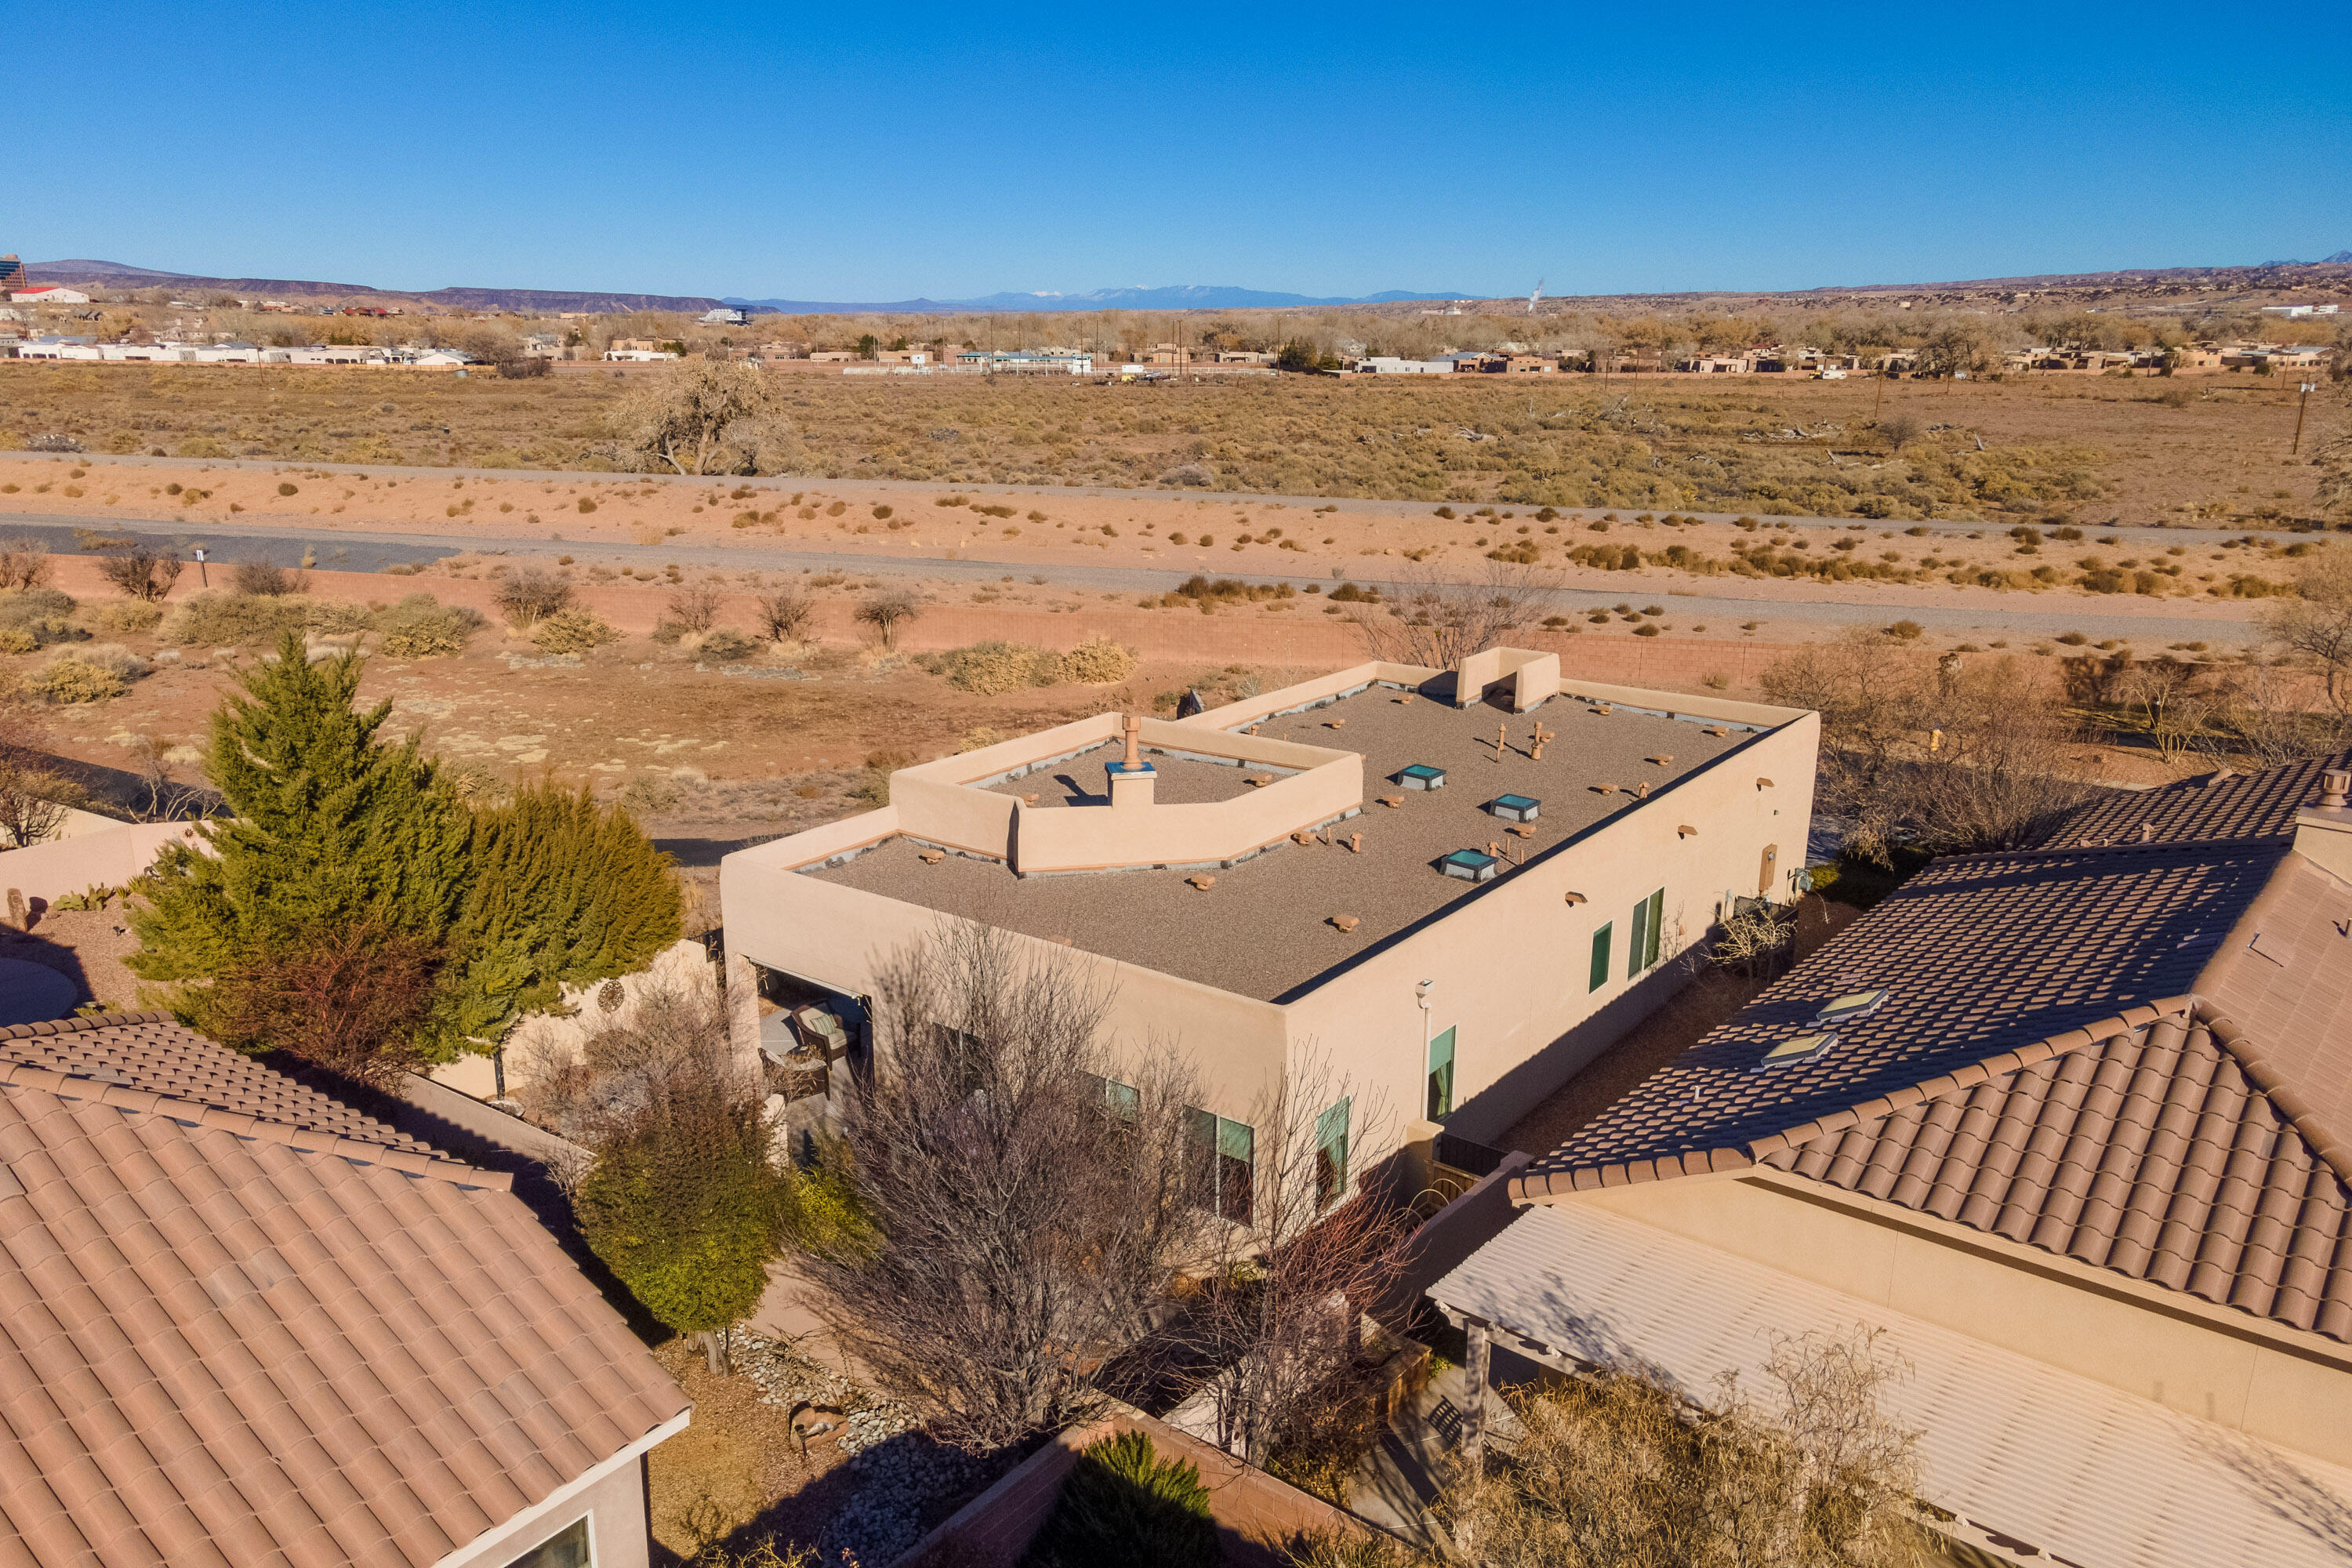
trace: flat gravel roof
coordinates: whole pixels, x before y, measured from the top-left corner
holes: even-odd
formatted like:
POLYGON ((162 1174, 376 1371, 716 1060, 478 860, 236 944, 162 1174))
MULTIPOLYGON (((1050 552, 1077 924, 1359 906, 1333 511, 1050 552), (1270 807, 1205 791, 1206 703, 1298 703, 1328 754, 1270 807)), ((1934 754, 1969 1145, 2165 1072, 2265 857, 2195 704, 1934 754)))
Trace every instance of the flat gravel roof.
MULTIPOLYGON (((1039 937, 1260 1000, 1282 1001, 1309 989, 1331 970, 1478 893, 1481 886, 1444 876, 1435 865, 1446 854, 1508 839, 1507 822, 1484 808, 1504 793, 1541 800, 1528 858, 1642 804, 1628 792, 1645 782, 1654 789, 1701 768, 1750 739, 1749 730, 1708 735, 1713 721, 1616 709, 1607 716, 1564 694, 1521 716, 1484 705, 1464 710, 1377 685, 1322 707, 1263 721, 1260 735, 1358 752, 1365 758, 1365 813, 1331 827, 1332 843, 1299 846, 1288 841, 1212 874, 1215 884, 1203 892, 1187 884, 1188 870, 1142 868, 1019 878, 1002 863, 952 854, 932 866, 902 837, 808 876, 1039 937), (1414 763, 1445 769, 1446 785, 1429 792, 1402 788, 1391 776, 1414 763), (1529 742, 1538 719, 1553 736, 1536 761, 1529 742), (1328 921, 1340 913, 1358 917, 1356 929, 1343 933, 1328 921), (1344 847, 1354 833, 1363 835, 1360 854, 1344 847)), ((1039 804, 1087 805, 1118 749, 1111 746, 994 788, 1012 794, 1039 793, 1039 804)), ((1157 800, 1216 799, 1243 791, 1247 770, 1150 755, 1161 773, 1157 800)))

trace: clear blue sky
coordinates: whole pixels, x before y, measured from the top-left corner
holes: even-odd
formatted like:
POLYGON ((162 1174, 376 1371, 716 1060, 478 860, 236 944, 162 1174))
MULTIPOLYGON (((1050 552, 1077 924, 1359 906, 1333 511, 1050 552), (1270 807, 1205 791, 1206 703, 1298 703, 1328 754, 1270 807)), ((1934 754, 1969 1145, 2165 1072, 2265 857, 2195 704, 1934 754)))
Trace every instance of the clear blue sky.
POLYGON ((10 191, 0 201, 0 247, 33 260, 87 256, 205 275, 305 277, 416 289, 456 284, 844 300, 1197 282, 1344 296, 1386 289, 1551 293, 1760 289, 2314 258, 2352 244, 2352 33, 2315 8, 2257 16, 2223 7, 1597 6, 1474 8, 737 6, 479 0, 470 5, 110 5, 100 19, 22 36, 8 89, 10 191))

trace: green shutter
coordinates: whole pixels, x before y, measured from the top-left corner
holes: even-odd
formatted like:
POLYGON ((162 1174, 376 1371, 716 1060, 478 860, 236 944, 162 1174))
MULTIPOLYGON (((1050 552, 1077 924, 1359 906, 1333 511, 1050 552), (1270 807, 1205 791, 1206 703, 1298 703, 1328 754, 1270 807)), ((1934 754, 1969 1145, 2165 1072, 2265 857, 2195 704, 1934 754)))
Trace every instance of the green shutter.
POLYGON ((1319 1115, 1317 1123, 1317 1183, 1318 1205, 1327 1205, 1346 1194, 1349 1178, 1348 1165, 1350 1100, 1344 1099, 1319 1115))
POLYGON ((1636 977, 1643 972, 1643 956, 1646 941, 1649 918, 1649 900, 1645 899, 1634 904, 1631 918, 1626 975, 1629 979, 1636 977))
POLYGON ((1442 1121, 1452 1113, 1454 1103, 1455 1027, 1451 1026, 1430 1040, 1425 1116, 1429 1121, 1442 1121))
POLYGON ((1606 984, 1609 979, 1613 921, 1600 927, 1592 935, 1589 986, 1589 992, 1596 992, 1606 984))
POLYGON ((1662 933, 1664 889, 1654 891, 1647 901, 1647 920, 1643 967, 1645 972, 1659 963, 1662 933))

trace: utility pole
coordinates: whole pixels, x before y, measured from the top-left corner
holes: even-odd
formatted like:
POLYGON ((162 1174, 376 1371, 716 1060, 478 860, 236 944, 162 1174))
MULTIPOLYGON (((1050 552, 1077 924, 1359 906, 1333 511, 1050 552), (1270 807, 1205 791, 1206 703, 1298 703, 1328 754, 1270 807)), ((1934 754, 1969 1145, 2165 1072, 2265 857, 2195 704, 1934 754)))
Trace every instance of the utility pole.
POLYGON ((2316 388, 2316 383, 2305 382, 2300 384, 2300 397, 2296 425, 2291 456, 2299 455, 2300 437, 2303 432, 2309 396, 2316 388))

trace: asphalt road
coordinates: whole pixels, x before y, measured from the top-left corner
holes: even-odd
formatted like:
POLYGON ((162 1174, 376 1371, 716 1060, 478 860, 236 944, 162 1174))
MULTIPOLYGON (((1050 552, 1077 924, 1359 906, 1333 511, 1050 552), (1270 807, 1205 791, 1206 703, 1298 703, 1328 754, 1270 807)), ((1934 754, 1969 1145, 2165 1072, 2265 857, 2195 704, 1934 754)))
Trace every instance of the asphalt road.
MULTIPOLYGON (((295 567, 309 554, 322 570, 373 572, 396 563, 424 565, 460 553, 495 552, 520 558, 585 554, 620 564, 679 564, 733 570, 839 572, 847 574, 972 582, 1039 580, 1076 589, 1140 594, 1170 591, 1199 573, 1185 569, 882 556, 755 545, 692 545, 673 540, 652 545, 486 534, 458 540, 446 535, 370 530, 311 531, 282 525, 216 522, 195 528, 173 519, 110 519, 98 531, 88 518, 33 515, 0 516, 0 535, 36 537, 58 555, 95 553, 81 542, 92 533, 131 538, 187 559, 201 546, 212 563, 258 559, 295 567)), ((1670 599, 1679 616, 1874 626, 1906 618, 1935 630, 2037 637, 2078 630, 2098 637, 2244 643, 2254 639, 2252 622, 2214 614, 2133 614, 2128 607, 2143 602, 2119 597, 2113 607, 2077 601, 2049 609, 1997 602, 1958 607, 1906 604, 1906 589, 1889 586, 1864 599, 1836 597, 1834 590, 1802 599, 1759 598, 1647 579, 1618 588, 1560 588, 1556 600, 1561 612, 1670 599)), ((1257 584, 1320 582, 1318 574, 1273 574, 1235 572, 1207 574, 1257 584)))

